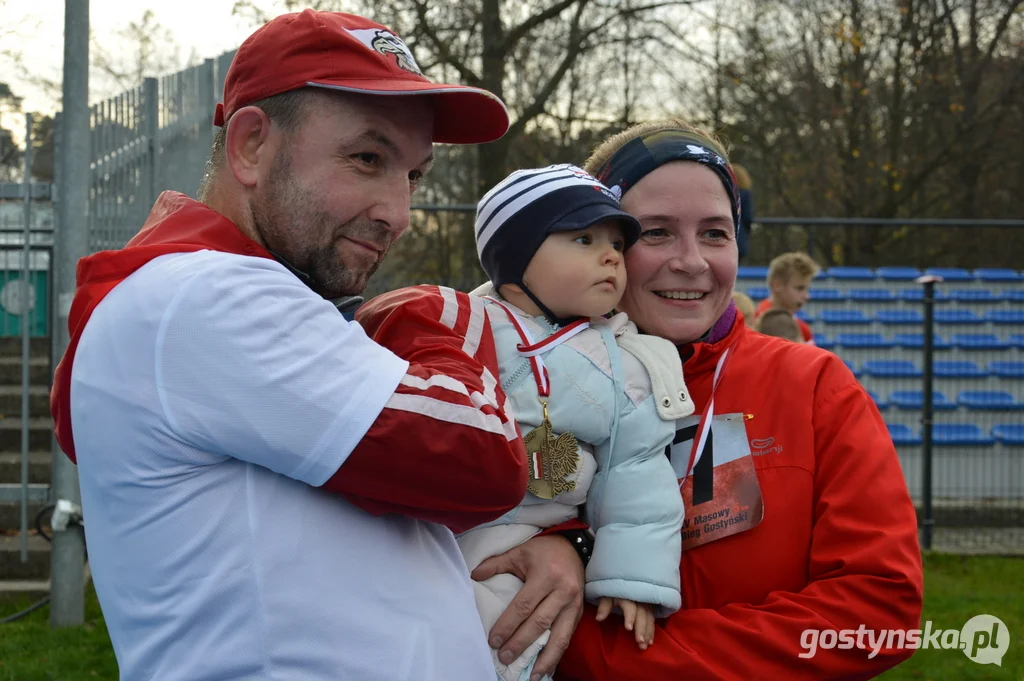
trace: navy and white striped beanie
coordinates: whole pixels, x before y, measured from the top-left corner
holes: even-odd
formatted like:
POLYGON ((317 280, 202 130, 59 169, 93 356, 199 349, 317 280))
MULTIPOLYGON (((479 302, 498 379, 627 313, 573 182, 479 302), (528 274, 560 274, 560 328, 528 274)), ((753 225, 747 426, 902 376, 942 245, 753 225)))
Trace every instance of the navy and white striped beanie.
POLYGON ((581 230, 605 219, 616 219, 622 224, 626 249, 638 240, 641 228, 637 219, 620 209, 618 198, 607 187, 585 171, 570 164, 559 164, 537 169, 525 169, 514 172, 489 191, 478 203, 475 228, 478 255, 483 268, 494 286, 521 282, 522 275, 537 250, 550 233, 581 230))

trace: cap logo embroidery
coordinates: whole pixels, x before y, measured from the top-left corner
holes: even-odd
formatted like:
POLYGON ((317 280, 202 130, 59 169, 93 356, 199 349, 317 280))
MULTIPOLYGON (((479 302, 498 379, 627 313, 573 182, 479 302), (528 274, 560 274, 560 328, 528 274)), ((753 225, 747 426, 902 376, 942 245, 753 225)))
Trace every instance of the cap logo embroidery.
POLYGON ((369 48, 374 50, 385 56, 391 54, 395 55, 398 67, 422 77, 423 75, 410 49, 399 37, 387 30, 373 28, 369 29, 348 30, 348 32, 369 48))

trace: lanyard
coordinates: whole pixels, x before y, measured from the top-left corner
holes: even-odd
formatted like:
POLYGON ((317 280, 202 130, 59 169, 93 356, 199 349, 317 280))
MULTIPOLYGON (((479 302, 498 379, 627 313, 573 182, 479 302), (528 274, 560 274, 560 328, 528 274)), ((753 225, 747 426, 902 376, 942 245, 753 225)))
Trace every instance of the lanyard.
POLYGON ((591 323, 586 319, 580 319, 564 327, 555 333, 539 342, 534 343, 529 331, 520 321, 516 314, 507 306, 497 299, 487 296, 485 298, 501 307, 505 312, 516 329, 522 342, 516 346, 521 355, 529 359, 537 385, 539 397, 548 397, 550 393, 550 384, 547 369, 541 356, 589 327, 591 323))
POLYGON ((725 349, 717 364, 714 375, 711 396, 701 415, 698 427, 699 431, 698 436, 694 438, 694 443, 691 450, 687 468, 687 476, 693 473, 693 470, 703 453, 714 416, 715 411, 714 404, 715 393, 723 375, 725 366, 732 348, 725 349))

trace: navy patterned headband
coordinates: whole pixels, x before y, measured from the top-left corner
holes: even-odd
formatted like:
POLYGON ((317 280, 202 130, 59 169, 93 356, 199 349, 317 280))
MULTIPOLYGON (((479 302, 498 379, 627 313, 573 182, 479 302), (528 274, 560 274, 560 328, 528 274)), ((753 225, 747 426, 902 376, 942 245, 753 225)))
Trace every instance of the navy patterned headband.
POLYGON ((739 226, 740 202, 736 177, 727 161, 704 141, 681 130, 672 129, 658 131, 632 140, 619 149, 594 175, 619 198, 642 178, 662 165, 674 161, 690 161, 703 164, 717 174, 721 180, 730 198, 734 226, 739 226))

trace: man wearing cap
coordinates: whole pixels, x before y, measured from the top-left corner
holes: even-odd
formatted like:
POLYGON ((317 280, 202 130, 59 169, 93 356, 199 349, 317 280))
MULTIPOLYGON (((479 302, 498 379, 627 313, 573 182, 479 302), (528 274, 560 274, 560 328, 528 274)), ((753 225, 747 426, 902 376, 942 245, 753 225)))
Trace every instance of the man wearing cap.
MULTIPOLYGON (((217 134, 198 202, 174 191, 161 194, 140 232, 122 249, 83 258, 69 320, 72 339, 55 375, 51 406, 61 447, 79 467, 89 560, 123 679, 493 680, 490 654, 474 606, 472 586, 452 533, 496 518, 520 502, 527 480, 523 445, 495 379, 495 352, 485 320, 465 294, 450 292, 432 309, 397 311, 383 326, 430 330, 430 339, 400 355, 381 348, 329 301, 360 293, 381 259, 408 225, 411 193, 432 162, 432 142, 477 144, 499 138, 509 125, 504 105, 487 91, 428 82, 403 42, 386 28, 358 16, 307 11, 276 18, 248 38, 235 55, 216 114, 217 134)), ((580 604, 541 569, 534 585, 577 619, 580 604)), ((572 560, 577 560, 565 539, 552 538, 572 560)))

